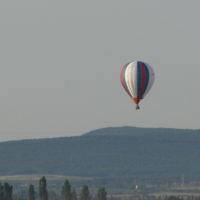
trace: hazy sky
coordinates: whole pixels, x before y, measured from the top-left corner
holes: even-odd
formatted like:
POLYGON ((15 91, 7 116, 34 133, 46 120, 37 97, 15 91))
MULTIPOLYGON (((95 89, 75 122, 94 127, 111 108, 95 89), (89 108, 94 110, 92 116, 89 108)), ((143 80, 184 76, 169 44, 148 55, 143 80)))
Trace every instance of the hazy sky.
POLYGON ((125 1, 121 0, 96 1, 92 0, 58 0, 40 1, 11 0, 9 1, 0 1, 0 90, 0 141, 15 140, 31 138, 44 138, 64 136, 76 136, 98 128, 121 126, 152 127, 159 127, 193 129, 200 129, 200 53, 200 28, 199 24, 200 14, 200 0, 129 0, 125 1), (145 61, 153 67, 155 72, 155 81, 151 90, 140 104, 140 110, 135 110, 135 105, 121 86, 119 75, 121 69, 127 62, 136 60, 145 61))

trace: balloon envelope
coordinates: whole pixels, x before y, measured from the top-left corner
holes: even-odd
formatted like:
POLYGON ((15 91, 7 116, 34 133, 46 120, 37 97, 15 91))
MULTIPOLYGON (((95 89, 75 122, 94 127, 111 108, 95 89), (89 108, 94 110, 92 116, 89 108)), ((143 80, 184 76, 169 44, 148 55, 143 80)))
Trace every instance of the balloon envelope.
MULTIPOLYGON (((154 82, 155 78, 155 76, 153 68, 148 64, 144 62, 139 61, 136 61, 128 63, 122 68, 120 75, 120 79, 123 86, 125 90, 137 105, 140 101, 140 100, 144 98, 151 88, 154 82)), ((135 107, 138 108, 140 107, 135 107)))

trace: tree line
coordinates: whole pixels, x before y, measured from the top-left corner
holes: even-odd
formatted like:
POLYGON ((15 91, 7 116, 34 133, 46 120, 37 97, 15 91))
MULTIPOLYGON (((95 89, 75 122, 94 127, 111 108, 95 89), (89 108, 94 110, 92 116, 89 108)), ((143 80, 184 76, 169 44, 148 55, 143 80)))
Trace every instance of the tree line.
POLYGON ((104 187, 99 188, 97 195, 94 197, 90 195, 89 189, 87 185, 83 185, 81 188, 81 191, 79 195, 77 195, 76 190, 71 188, 70 182, 66 179, 63 184, 61 190, 61 196, 54 197, 49 198, 49 193, 51 193, 51 189, 48 193, 47 186, 47 181, 44 175, 39 181, 39 186, 38 191, 35 191, 34 185, 30 184, 28 190, 28 192, 26 192, 26 198, 24 197, 17 198, 13 198, 13 186, 7 183, 7 182, 2 185, 0 181, 0 200, 200 200, 200 196, 189 195, 177 196, 165 196, 147 195, 136 193, 135 195, 131 196, 120 197, 109 195, 111 196, 107 197, 107 192, 104 187))
MULTIPOLYGON (((68 180, 66 179, 62 187, 61 191, 61 195, 63 200, 91 200, 91 198, 88 186, 86 185, 84 185, 82 186, 80 195, 78 196, 75 189, 72 189, 70 184, 68 180)), ((36 199, 43 200, 48 200, 47 180, 46 179, 44 175, 39 181, 39 185, 38 198, 36 196, 36 192, 34 186, 35 185, 30 184, 28 191, 26 200, 38 200, 36 199)), ((13 187, 9 184, 7 182, 2 185, 1 186, 1 181, 0 184, 0 200, 13 200, 13 187)), ((99 189, 98 192, 97 196, 98 200, 107 200, 107 193, 104 187, 103 187, 99 189)))

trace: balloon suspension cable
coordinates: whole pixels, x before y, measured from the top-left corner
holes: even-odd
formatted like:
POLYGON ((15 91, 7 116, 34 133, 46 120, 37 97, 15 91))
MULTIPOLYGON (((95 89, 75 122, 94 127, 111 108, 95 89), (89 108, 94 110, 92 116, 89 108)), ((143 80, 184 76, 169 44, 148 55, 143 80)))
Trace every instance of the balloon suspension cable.
POLYGON ((139 105, 137 103, 136 108, 136 110, 140 109, 139 105))

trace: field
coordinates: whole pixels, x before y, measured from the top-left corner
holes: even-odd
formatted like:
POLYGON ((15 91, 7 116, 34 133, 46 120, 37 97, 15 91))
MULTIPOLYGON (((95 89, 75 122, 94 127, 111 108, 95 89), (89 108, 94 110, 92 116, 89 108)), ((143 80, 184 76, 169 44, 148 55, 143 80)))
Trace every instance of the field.
MULTIPOLYGON (((0 180, 1 182, 4 181, 31 181, 29 180, 34 181, 39 181, 39 180, 43 175, 36 174, 32 175, 26 175, 22 174, 24 175, 14 175, 4 176, 0 176, 0 180)), ((57 175, 45 175, 46 179, 50 181, 52 180, 53 181, 63 180, 64 181, 65 179, 74 180, 90 180, 91 178, 75 177, 71 176, 57 175)))

